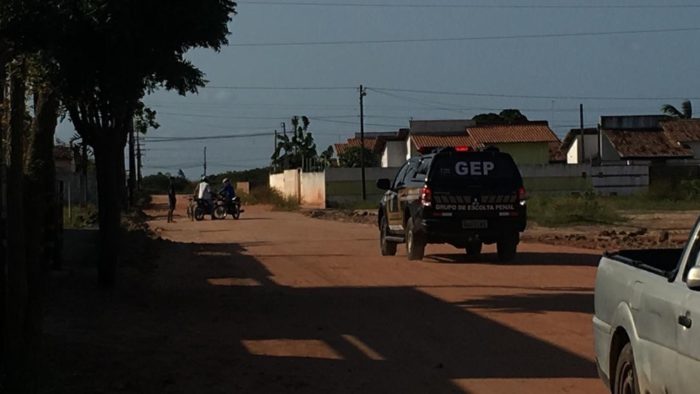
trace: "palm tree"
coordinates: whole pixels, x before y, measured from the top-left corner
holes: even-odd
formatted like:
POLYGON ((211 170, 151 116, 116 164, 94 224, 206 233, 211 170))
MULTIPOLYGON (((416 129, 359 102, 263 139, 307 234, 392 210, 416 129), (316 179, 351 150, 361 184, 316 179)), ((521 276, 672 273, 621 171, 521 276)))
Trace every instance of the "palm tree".
POLYGON ((690 100, 686 100, 682 102, 680 111, 674 106, 669 104, 665 104, 661 107, 661 111, 665 114, 671 117, 678 119, 688 119, 692 118, 692 106, 690 100))

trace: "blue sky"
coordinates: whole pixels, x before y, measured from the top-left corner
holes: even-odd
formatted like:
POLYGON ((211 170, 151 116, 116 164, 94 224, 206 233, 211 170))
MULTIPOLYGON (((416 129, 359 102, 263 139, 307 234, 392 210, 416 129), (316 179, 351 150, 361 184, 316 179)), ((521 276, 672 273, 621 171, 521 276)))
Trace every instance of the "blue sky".
MULTIPOLYGON (((700 30, 691 31, 538 38, 484 39, 490 37, 700 28, 700 4, 660 1, 620 1, 608 2, 512 0, 508 2, 447 0, 429 2, 424 5, 460 5, 456 7, 404 7, 419 4, 411 0, 308 0, 315 2, 348 6, 329 6, 293 4, 262 4, 253 0, 240 3, 231 26, 231 45, 219 53, 197 50, 187 56, 206 73, 211 85, 196 95, 184 97, 162 91, 147 97, 146 103, 157 111, 161 128, 150 133, 153 138, 267 133, 261 136, 204 141, 146 142, 144 173, 175 172, 181 167, 191 179, 201 175, 202 149, 207 146, 210 173, 265 166, 273 148, 273 131, 293 115, 308 115, 319 150, 352 136, 359 128, 359 101, 357 88, 361 83, 369 88, 365 101, 366 131, 388 131, 407 126, 410 119, 458 119, 508 108, 519 108, 532 120, 548 120, 560 137, 579 123, 578 104, 584 103, 586 125, 595 126, 600 115, 655 114, 664 102, 680 105, 681 99, 700 97, 700 58, 696 49, 700 30), (269 46, 259 44, 460 38, 472 40, 321 45, 269 46), (258 89, 264 87, 333 88, 326 90, 300 89, 258 89), (504 6, 482 9, 473 5, 504 6), (360 3, 386 6, 362 7, 360 3), (670 8, 668 4, 692 6, 670 8), (428 94, 414 91, 440 92, 428 94)), ((59 137, 65 140, 73 133, 69 123, 60 126, 59 137)))

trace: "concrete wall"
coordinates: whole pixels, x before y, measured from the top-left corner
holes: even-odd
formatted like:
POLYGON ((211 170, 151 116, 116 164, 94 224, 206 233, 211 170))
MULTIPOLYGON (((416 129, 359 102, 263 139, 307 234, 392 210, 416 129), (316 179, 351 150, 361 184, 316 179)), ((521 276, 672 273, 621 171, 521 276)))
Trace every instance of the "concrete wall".
MULTIPOLYGON (((357 168, 329 168, 325 170, 326 193, 326 201, 329 206, 362 200, 361 199, 362 184, 361 179, 361 169, 357 168)), ((385 192, 376 188, 376 181, 381 178, 387 178, 393 181, 399 169, 398 167, 392 167, 388 168, 366 168, 366 180, 365 184, 368 201, 378 201, 385 192)))
POLYGON ((382 155, 381 162, 381 167, 387 168, 388 167, 396 167, 400 166, 405 162, 406 158, 406 141, 387 141, 385 148, 382 155))
MULTIPOLYGON (((78 204, 85 202, 84 190, 85 186, 81 184, 86 181, 83 181, 79 173, 75 173, 69 168, 57 168, 56 174, 57 190, 61 187, 63 188, 63 200, 65 203, 78 204)), ((87 203, 93 204, 97 204, 97 186, 96 175, 93 169, 88 170, 87 183, 87 203)))
POLYGON ((601 142, 602 146, 602 155, 601 159, 604 161, 620 161, 621 157, 620 156, 607 137, 604 134, 601 142))
POLYGON ((635 166, 615 165, 594 167, 589 165, 562 165, 520 166, 520 170, 523 177, 526 189, 532 194, 563 194, 578 193, 588 191, 594 191, 600 194, 609 195, 628 195, 647 191, 649 183, 649 166, 635 166))
POLYGON ((311 172, 305 173, 298 170, 287 170, 282 173, 269 175, 269 181, 270 187, 278 191, 284 196, 288 198, 292 198, 299 202, 301 206, 313 208, 325 208, 326 194, 326 187, 325 177, 323 172, 311 172))
POLYGON ((694 155, 694 159, 700 159, 700 142, 691 142, 687 144, 691 149, 692 150, 694 155))
POLYGON ((250 183, 246 181, 247 182, 237 182, 235 188, 235 189, 237 193, 250 194, 250 183))
POLYGON ((310 173, 301 173, 300 178, 300 190, 301 194, 300 203, 303 207, 316 208, 320 208, 322 209, 326 207, 326 189, 325 172, 312 172, 310 173))
POLYGON ((283 196, 296 199, 298 202, 300 197, 300 170, 286 170, 282 173, 276 174, 271 174, 269 178, 270 187, 280 192, 283 196))
MULTIPOLYGON (((597 156, 599 150, 598 135, 593 135, 587 134, 584 136, 585 146, 585 160, 588 161, 597 156)), ((581 137, 577 136, 573 143, 570 147, 567 153, 567 164, 580 164, 581 162, 580 155, 581 157, 581 147, 580 145, 581 137)))
POLYGON ((404 162, 409 159, 419 154, 418 151, 412 141, 412 137, 410 135, 405 142, 406 145, 405 158, 404 162))
MULTIPOLYGON (((525 165, 519 166, 526 188, 530 194, 570 194, 591 191, 606 195, 628 195, 648 191, 649 179, 649 167, 642 165, 608 165, 594 167, 590 165, 568 165, 564 164, 548 165, 525 165)), ((278 190, 285 196, 295 198, 305 207, 324 208, 361 201, 362 189, 361 168, 327 168, 325 172, 305 173, 295 170, 288 170, 281 174, 270 175, 270 186, 278 190)), ((368 202, 377 202, 385 192, 376 188, 376 181, 381 178, 393 179, 400 168, 366 168, 365 184, 368 202)))

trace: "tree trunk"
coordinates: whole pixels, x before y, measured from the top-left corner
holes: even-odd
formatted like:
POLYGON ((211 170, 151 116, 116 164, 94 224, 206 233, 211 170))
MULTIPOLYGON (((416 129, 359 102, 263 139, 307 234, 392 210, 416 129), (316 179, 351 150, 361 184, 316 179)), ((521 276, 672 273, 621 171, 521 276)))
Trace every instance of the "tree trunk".
POLYGON ((121 176, 124 165, 123 144, 117 130, 99 130, 93 144, 98 186, 98 221, 100 229, 100 253, 98 265, 99 280, 102 285, 113 286, 115 279, 116 268, 118 261, 120 238, 120 218, 121 212, 120 195, 124 189, 121 176))
POLYGON ((5 129, 5 88, 7 75, 6 70, 7 65, 4 53, 0 53, 0 375, 2 375, 7 361, 5 349, 6 335, 6 257, 5 244, 6 234, 5 217, 6 213, 5 204, 5 164, 5 149, 4 142, 6 138, 5 129))
POLYGON ((54 244, 48 237, 58 234, 53 215, 56 206, 55 185, 55 171, 53 155, 53 140, 57 123, 58 102, 53 92, 45 88, 37 88, 41 90, 35 93, 34 107, 35 117, 27 139, 27 154, 25 163, 24 206, 25 238, 28 294, 27 301, 27 316, 24 324, 25 336, 31 365, 36 365, 36 358, 39 353, 42 323, 42 308, 46 282, 46 272, 49 268, 47 243, 54 244))
POLYGON ((118 172, 119 200, 119 204, 123 211, 128 208, 128 197, 127 184, 125 158, 125 143, 120 143, 119 146, 121 147, 120 152, 120 158, 118 162, 118 172))
POLYGON ((129 166, 128 189, 129 204, 132 208, 135 203, 136 172, 135 151, 134 131, 133 120, 127 125, 128 129, 129 166))
POLYGON ((25 323, 27 319, 28 291, 25 241, 24 200, 23 186, 24 182, 23 170, 24 166, 23 155, 24 150, 23 137, 25 129, 25 66, 21 62, 11 68, 10 82, 9 159, 7 183, 12 189, 8 190, 7 197, 8 258, 7 263, 7 295, 6 304, 7 312, 6 347, 7 355, 8 385, 11 390, 27 390, 29 366, 28 347, 25 338, 25 323))

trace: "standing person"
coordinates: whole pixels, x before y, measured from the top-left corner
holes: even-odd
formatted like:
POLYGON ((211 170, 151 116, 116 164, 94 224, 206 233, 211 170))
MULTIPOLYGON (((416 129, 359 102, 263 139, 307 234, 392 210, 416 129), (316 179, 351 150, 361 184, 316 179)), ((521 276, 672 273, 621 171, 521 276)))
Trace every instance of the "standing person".
POLYGON ((174 186, 174 176, 173 178, 171 175, 168 189, 168 193, 169 207, 167 221, 169 223, 174 222, 173 218, 173 214, 176 206, 176 194, 174 186))

